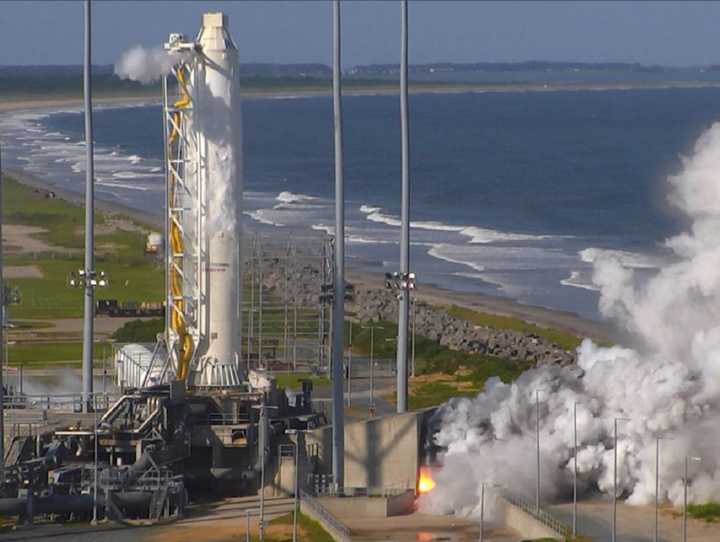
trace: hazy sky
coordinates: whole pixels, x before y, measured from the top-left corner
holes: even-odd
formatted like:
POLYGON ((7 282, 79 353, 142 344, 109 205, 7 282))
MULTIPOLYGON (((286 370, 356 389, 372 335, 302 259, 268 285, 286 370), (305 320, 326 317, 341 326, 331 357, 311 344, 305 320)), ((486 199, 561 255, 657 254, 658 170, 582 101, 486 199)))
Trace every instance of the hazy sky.
MULTIPOLYGON (((680 65, 720 63, 720 2, 583 2, 493 2, 434 0, 410 0, 411 63, 439 61, 512 61, 533 59, 550 60, 623 61, 680 65)), ((202 11, 220 9, 230 14, 232 33, 238 43, 242 60, 268 62, 330 62, 330 4, 325 0, 278 1, 107 1, 94 3, 94 63, 113 63, 122 51, 136 43, 159 45, 169 32, 196 33, 202 11)), ((1 0, 0 5, 0 64, 80 64, 82 56, 82 2, 78 0, 18 1, 1 0)), ((387 63, 398 61, 400 8, 397 0, 369 1, 344 1, 344 64, 387 63)))

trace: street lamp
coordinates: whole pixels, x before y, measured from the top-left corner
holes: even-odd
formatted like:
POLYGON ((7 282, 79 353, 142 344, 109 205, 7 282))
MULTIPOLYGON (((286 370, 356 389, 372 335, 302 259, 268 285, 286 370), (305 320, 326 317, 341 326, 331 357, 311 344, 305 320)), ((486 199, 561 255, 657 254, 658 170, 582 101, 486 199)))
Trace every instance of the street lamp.
MULTIPOLYGON (((82 369, 83 391, 83 410, 88 413, 91 407, 90 403, 93 399, 93 373, 94 357, 92 351, 93 334, 92 333, 92 325, 93 317, 87 313, 85 316, 85 325, 83 351, 83 365, 82 369)), ((110 286, 109 279, 104 271, 97 271, 93 269, 80 269, 76 272, 71 272, 68 279, 68 286, 72 288, 82 288, 86 294, 85 298, 86 306, 85 311, 88 312, 88 295, 90 298, 90 304, 94 298, 94 290, 99 287, 102 288, 110 286)), ((86 267, 88 264, 88 254, 86 251, 86 267)), ((95 409, 94 401, 91 408, 95 409)), ((91 304, 91 310, 96 310, 91 304)))
POLYGON ((614 446, 613 450, 614 454, 613 487, 613 492, 612 523, 612 542, 616 542, 617 522, 617 462, 618 458, 617 454, 618 434, 618 422, 623 421, 630 421, 630 418, 614 418, 614 446))
POLYGON ((699 457, 685 456, 684 461, 684 493, 683 516, 683 525, 682 542, 687 542, 687 529, 688 503, 688 465, 689 461, 701 462, 701 458, 699 457))

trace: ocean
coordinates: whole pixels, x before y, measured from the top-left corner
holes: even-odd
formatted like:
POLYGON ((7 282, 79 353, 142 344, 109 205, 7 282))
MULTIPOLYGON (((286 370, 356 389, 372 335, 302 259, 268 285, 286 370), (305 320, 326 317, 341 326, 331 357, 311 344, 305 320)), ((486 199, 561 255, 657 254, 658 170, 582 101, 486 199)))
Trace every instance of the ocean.
MULTIPOLYGON (((508 297, 524 303, 571 311, 588 318, 598 318, 598 293, 592 282, 592 262, 602 254, 613 254, 627 267, 648 275, 671 258, 662 242, 685 226, 666 199, 666 178, 682 169, 682 156, 690 152, 697 137, 720 116, 720 88, 595 91, 427 93, 411 95, 411 266, 417 274, 419 289, 425 284, 508 297)), ((245 221, 247 229, 287 236, 330 230, 334 226, 333 185, 332 113, 330 97, 247 98, 242 106, 245 156, 245 221)), ((400 139, 398 97, 385 94, 344 98, 348 266, 369 271, 396 271, 399 259, 400 139)), ((158 103, 129 106, 99 106, 95 113, 97 196, 155 214, 162 210, 162 116, 158 103)), ((16 167, 80 193, 84 187, 83 121, 80 109, 3 113, 0 122, 4 167, 16 167)))

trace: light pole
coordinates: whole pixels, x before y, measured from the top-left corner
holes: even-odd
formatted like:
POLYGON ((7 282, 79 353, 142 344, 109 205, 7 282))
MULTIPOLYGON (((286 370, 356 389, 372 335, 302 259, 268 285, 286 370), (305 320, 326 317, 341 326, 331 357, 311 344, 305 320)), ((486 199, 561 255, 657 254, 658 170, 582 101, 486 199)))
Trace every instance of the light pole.
MULTIPOLYGON (((85 0, 84 7, 84 53, 83 76, 84 112, 84 133, 86 152, 85 216, 84 249, 84 273, 90 276, 94 275, 94 166, 93 139, 91 53, 91 0, 85 0)), ((82 365, 82 379, 83 411, 88 412, 91 395, 93 391, 93 357, 94 299, 94 287, 88 283, 84 283, 84 303, 82 365)))
POLYGON ((540 406, 539 395, 542 390, 536 388, 535 392, 536 406, 536 511, 540 511, 540 493, 541 484, 540 480, 541 468, 540 441, 540 406))
POLYGON ((293 525, 292 538, 293 542, 297 542, 297 526, 299 502, 299 444, 300 435, 303 431, 295 429, 288 429, 284 432, 289 435, 296 435, 295 448, 295 460, 294 493, 293 516, 293 525))
POLYGON ((348 369, 348 402, 347 400, 348 407, 351 407, 352 395, 352 329, 353 325, 352 320, 349 320, 349 330, 348 369))
POLYGON ((334 288, 335 292, 333 312, 334 328, 332 355, 333 441, 333 478, 338 490, 342 491, 344 486, 344 457, 345 451, 344 430, 343 357, 343 339, 345 291, 345 205, 344 186, 343 141, 341 37, 341 11, 340 0, 334 0, 333 5, 333 113, 334 135, 335 197, 335 245, 334 288))
POLYGON ((3 273, 3 254, 2 231, 2 201, 3 179, 1 159, 1 152, 0 154, 0 483, 4 483, 5 452, 4 445, 5 434, 4 413, 4 388, 3 371, 5 359, 3 359, 5 336, 4 326, 5 298, 5 289, 3 273))
POLYGON ((660 440, 671 440, 666 437, 661 436, 657 436, 656 441, 655 484, 655 514, 654 537, 654 542, 659 542, 659 472, 660 450, 660 440))
POLYGON ((481 489, 480 512, 480 531, 479 542, 484 542, 484 512, 485 490, 485 482, 481 482, 481 489))
POLYGON ((94 403, 93 405, 94 421, 94 486, 93 491, 94 495, 93 500, 93 517, 91 522, 92 526, 97 524, 97 497, 98 475, 98 441, 97 418, 97 410, 94 403))
POLYGON ((265 456, 267 444, 267 409, 274 409, 279 407, 268 405, 266 405, 264 393, 261 405, 253 405, 253 408, 259 409, 260 413, 259 428, 259 439, 261 447, 261 471, 260 494, 260 506, 259 533, 260 541, 264 542, 264 493, 265 471, 265 456))
POLYGON ((573 479, 573 507, 572 530, 573 537, 577 537, 577 488, 578 470, 577 459, 578 449, 577 426, 577 408, 578 402, 574 402, 573 409, 573 436, 574 456, 573 479))
POLYGON ((250 542, 250 509, 246 510, 246 542, 250 542))
POLYGON ((411 298, 411 311, 412 329, 411 352, 411 377, 415 379, 416 373, 415 355, 416 333, 416 298, 411 298))
POLYGON ((693 461, 700 462, 701 458, 699 457, 685 456, 684 461, 684 477, 683 490, 684 494, 683 509, 682 541, 683 542, 687 542, 688 507, 688 465, 689 461, 693 461))
POLYGON ((614 446, 613 450, 614 454, 613 483, 612 514, 612 534, 611 538, 612 542, 616 542, 617 528, 617 468, 618 456, 617 452, 618 446, 618 422, 623 421, 629 421, 629 418, 614 418, 614 446))
MULTIPOLYGON (((409 147, 408 106, 408 4, 407 0, 401 0, 401 48, 400 71, 400 104, 401 138, 401 227, 400 250, 400 273, 404 278, 410 275, 409 249, 410 245, 410 214, 409 147)), ((409 308, 410 292, 409 281, 405 280, 406 287, 401 289, 399 295, 398 311, 397 358, 397 412, 402 413, 407 410, 408 390, 408 358, 407 353, 409 308)))

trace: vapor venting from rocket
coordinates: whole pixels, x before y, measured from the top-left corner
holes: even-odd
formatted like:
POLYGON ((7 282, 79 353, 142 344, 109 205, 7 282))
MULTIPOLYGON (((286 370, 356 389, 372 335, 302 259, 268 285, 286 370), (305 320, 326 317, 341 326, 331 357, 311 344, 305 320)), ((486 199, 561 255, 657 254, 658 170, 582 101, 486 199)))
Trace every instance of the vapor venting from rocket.
POLYGON ((689 498, 696 503, 720 498, 720 330, 720 127, 717 122, 699 138, 691 155, 683 159, 683 172, 670 178, 671 202, 690 219, 690 230, 665 242, 675 256, 674 262, 643 282, 613 258, 596 262, 593 279, 601 291, 600 308, 603 314, 616 319, 637 338, 637 348, 601 347, 586 339, 579 348, 577 368, 544 367, 528 371, 510 386, 493 378, 475 399, 454 399, 440 409, 441 429, 434 440, 446 450, 442 458, 443 468, 435 473, 436 488, 420 498, 420 507, 427 512, 477 515, 481 483, 495 484, 534 500, 536 472, 535 448, 536 390, 540 390, 541 490, 543 501, 572 496, 573 408, 577 402, 579 491, 596 490, 611 494, 613 481, 613 418, 629 418, 619 424, 618 469, 619 489, 631 504, 648 504, 655 498, 655 437, 664 436, 673 439, 661 441, 660 497, 676 504, 682 501, 682 464, 686 455, 702 457, 701 463, 694 463, 690 475, 689 498))
POLYGON ((147 49, 139 45, 137 45, 124 52, 114 67, 114 71, 117 76, 121 78, 139 82, 143 84, 147 84, 158 81, 162 76, 170 73, 173 67, 179 60, 178 55, 169 52, 160 48, 147 49))

